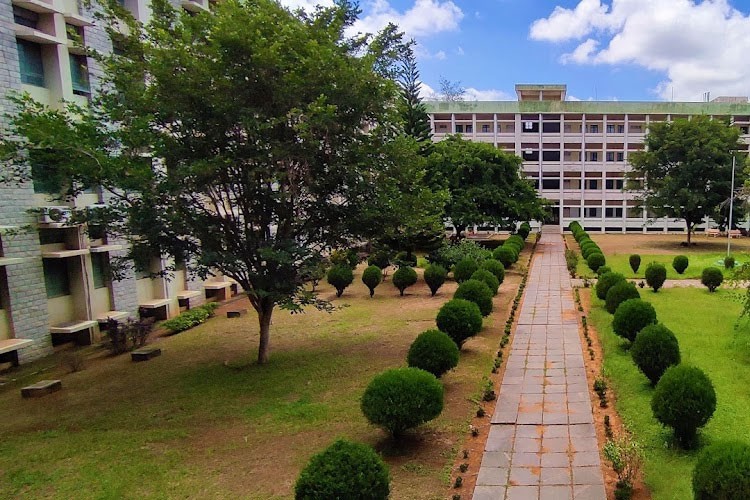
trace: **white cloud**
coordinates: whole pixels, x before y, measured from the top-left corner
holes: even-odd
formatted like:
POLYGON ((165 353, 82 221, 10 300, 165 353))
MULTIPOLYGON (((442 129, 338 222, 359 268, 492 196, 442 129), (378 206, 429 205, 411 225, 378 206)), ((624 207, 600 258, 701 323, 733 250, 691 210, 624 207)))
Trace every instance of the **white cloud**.
POLYGON ((510 95, 500 90, 492 89, 481 90, 471 87, 467 88, 466 87, 465 100, 470 101, 502 101, 513 100, 510 95))
POLYGON ((438 60, 445 60, 446 58, 447 57, 445 52, 443 51, 438 51, 438 52, 434 54, 434 58, 438 60))
POLYGON ((581 0, 574 9, 555 8, 549 17, 537 20, 531 25, 530 34, 531 39, 556 42, 589 38, 572 52, 563 56, 561 61, 565 63, 621 65, 633 64, 666 74, 666 78, 653 90, 664 99, 689 100, 700 100, 704 91, 711 91, 712 95, 750 95, 750 36, 750 17, 731 7, 728 0, 707 0, 697 3, 693 0, 612 0, 611 5, 595 0, 581 0))
POLYGON ((455 31, 459 28, 459 24, 464 16, 463 12, 452 0, 415 0, 414 5, 403 12, 397 11, 388 0, 369 0, 363 10, 368 13, 361 18, 354 24, 354 30, 363 33, 375 33, 381 29, 389 23, 395 24, 410 37, 422 38, 444 32, 455 31))
POLYGON ((566 100, 568 101, 577 102, 581 101, 581 99, 572 95, 566 95, 566 100))
POLYGON ((465 53, 464 49, 460 46, 455 51, 457 55, 461 56, 465 55, 465 53))

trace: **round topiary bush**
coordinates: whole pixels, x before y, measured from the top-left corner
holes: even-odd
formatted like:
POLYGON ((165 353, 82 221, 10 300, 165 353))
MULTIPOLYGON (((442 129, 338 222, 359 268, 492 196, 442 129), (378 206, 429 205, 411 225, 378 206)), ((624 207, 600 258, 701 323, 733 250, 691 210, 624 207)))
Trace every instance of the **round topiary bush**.
POLYGON ((613 330, 617 335, 626 339, 632 342, 636 339, 636 336, 644 327, 657 323, 656 312, 651 304, 640 299, 633 298, 623 301, 617 308, 615 312, 612 324, 613 330))
POLYGON ((348 265, 338 264, 340 265, 335 265, 328 271, 327 278, 328 283, 332 285, 336 290, 336 296, 340 298, 345 289, 352 283, 354 278, 352 270, 348 265))
POLYGON ((641 257, 637 254, 634 254, 629 256, 629 262, 630 266, 634 273, 637 273, 640 266, 641 261, 641 257))
POLYGON ((724 258, 724 265, 725 269, 733 269, 735 266, 735 258, 732 256, 728 256, 724 258))
POLYGON ((495 275, 488 271, 483 269, 480 269, 471 275, 471 280, 475 280, 483 282, 486 284, 492 293, 493 296, 497 294, 500 283, 499 282, 495 275))
POLYGON ((373 266, 373 265, 378 267, 382 270, 390 266, 391 261, 390 256, 388 252, 384 250, 379 250, 372 254, 368 259, 368 265, 373 266))
POLYGON ((679 255, 674 257, 672 264, 673 269, 679 274, 683 274, 688 267, 689 263, 688 257, 683 255, 679 255))
POLYGON ((382 271, 380 267, 372 265, 363 270, 362 279, 363 283, 367 286, 370 292, 370 297, 373 297, 375 288, 382 282, 382 271))
POLYGON ((708 288, 709 292, 713 292, 720 286, 723 281, 723 275, 720 269, 716 267, 706 267, 702 272, 701 283, 708 288))
POLYGON ((616 284, 627 281, 622 274, 610 272, 611 273, 605 273, 599 276, 595 288, 596 294, 599 299, 604 300, 606 299, 606 295, 610 288, 616 284))
POLYGON ((688 448, 694 445, 697 430, 708 422, 714 413, 716 406, 716 396, 712 383, 701 369, 680 364, 667 369, 658 382, 652 398, 651 405, 655 418, 664 425, 672 428, 676 439, 681 446, 688 448))
POLYGON ((612 286, 607 292, 605 299, 605 309, 612 314, 614 314, 621 303, 629 299, 640 298, 640 294, 636 288, 631 282, 623 281, 612 286))
POLYGON ((394 285, 399 291, 402 297, 406 288, 415 284, 418 278, 415 269, 405 266, 399 268, 394 272, 392 280, 394 285))
POLYGON ((681 358, 678 341, 672 332, 662 324, 653 324, 645 327, 637 334, 630 351, 634 362, 650 381, 655 386, 663 374, 670 366, 679 365, 681 358))
POLYGON ((489 259, 482 262, 480 268, 491 272, 498 280, 499 284, 503 284, 505 273, 505 268, 502 263, 498 260, 493 259, 489 259))
POLYGON ((459 358, 459 349, 455 342, 445 333, 439 330, 434 329, 425 331, 418 336, 411 345, 407 355, 407 363, 409 367, 419 368, 428 372, 439 378, 445 373, 453 368, 458 364, 459 358))
POLYGON ((417 368, 399 368, 386 371, 378 375, 370 382, 363 395, 361 402, 361 410, 370 423, 381 426, 397 439, 407 430, 437 417, 443 409, 443 386, 433 374, 417 368))
POLYGON ((724 441, 715 443, 706 448, 700 455, 693 471, 692 483, 695 500, 742 500, 750 498, 750 445, 740 441, 724 441))
POLYGON ((610 266, 605 265, 600 267, 599 268, 596 272, 598 276, 601 276, 607 273, 613 272, 610 266))
POLYGON ((492 310, 493 306, 492 299, 492 292, 488 286, 483 282, 477 280, 471 279, 466 281, 459 286, 454 294, 454 298, 468 300, 478 305, 482 316, 488 316, 492 310))
POLYGON ((493 258, 501 262, 505 269, 510 268, 515 261, 516 257, 514 250, 509 247, 505 246, 501 246, 493 251, 493 258))
POLYGON ((595 272, 602 266, 607 262, 604 255, 600 253, 595 252, 588 255, 586 260, 588 265, 591 270, 595 272))
POLYGON ((517 231, 517 233, 521 238, 525 240, 528 236, 531 230, 531 226, 528 223, 524 222, 519 227, 517 231))
POLYGON ((478 268, 476 261, 469 259, 461 259, 454 267, 453 272, 454 276, 454 280, 458 283, 468 280, 471 276, 478 268))
POLYGON ((667 271, 665 266, 660 263, 652 262, 647 267, 645 271, 645 278, 648 285, 656 292, 661 288, 666 280, 667 271))
POLYGON ((386 500, 390 493, 388 468, 378 454, 369 446, 339 439, 320 453, 313 456, 307 466, 302 470, 295 486, 295 500, 325 500, 337 498, 368 500, 386 500))
POLYGON ((424 270, 424 279, 430 289, 430 290, 433 297, 445 282, 447 277, 447 270, 443 267, 437 264, 431 264, 424 270))
POLYGON ((454 298, 443 305, 437 314, 436 321, 437 327, 448 335, 457 345, 460 348, 467 339, 477 334, 482 329, 482 315, 478 305, 473 302, 463 299, 456 299, 454 298))

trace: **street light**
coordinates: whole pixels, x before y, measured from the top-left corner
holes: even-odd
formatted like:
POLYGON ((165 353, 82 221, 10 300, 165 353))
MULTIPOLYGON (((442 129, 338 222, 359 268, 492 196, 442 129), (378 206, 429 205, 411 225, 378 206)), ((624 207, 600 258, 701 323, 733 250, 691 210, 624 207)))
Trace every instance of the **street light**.
POLYGON ((730 253, 732 233, 731 234, 732 226, 733 207, 734 191, 735 172, 736 162, 736 156, 734 151, 732 151, 732 172, 731 181, 730 200, 729 217, 727 233, 728 240, 727 241, 727 257, 729 257, 730 253))

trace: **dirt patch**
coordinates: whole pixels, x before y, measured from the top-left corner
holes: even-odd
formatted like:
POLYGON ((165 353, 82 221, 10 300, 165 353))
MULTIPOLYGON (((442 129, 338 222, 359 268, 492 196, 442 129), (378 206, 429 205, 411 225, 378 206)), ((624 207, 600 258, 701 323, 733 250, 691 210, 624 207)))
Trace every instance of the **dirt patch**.
MULTIPOLYGON (((635 253, 652 254, 674 254, 684 252, 685 248, 680 244, 686 241, 686 236, 682 234, 608 234, 590 233, 592 238, 606 255, 613 254, 631 254, 635 253)), ((727 247, 727 241, 726 237, 718 238, 708 237, 702 234, 693 236, 690 251, 713 253, 725 252, 727 247)), ((750 252, 750 237, 734 238, 731 243, 733 250, 740 252, 750 252)), ((565 237, 568 247, 578 250, 578 245, 569 233, 565 237)))

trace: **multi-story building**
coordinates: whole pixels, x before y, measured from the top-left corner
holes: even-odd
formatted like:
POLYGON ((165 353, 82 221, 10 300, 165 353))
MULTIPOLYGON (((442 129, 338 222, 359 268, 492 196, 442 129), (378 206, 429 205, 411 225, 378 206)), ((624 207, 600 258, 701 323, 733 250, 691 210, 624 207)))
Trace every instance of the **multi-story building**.
MULTIPOLYGON (((71 209, 93 208, 108 201, 108 193, 96 188, 87 191, 74 200, 62 202, 56 195, 62 188, 53 176, 46 175, 43 166, 31 165, 32 182, 0 185, 0 363, 31 360, 52 352, 54 345, 70 341, 89 343, 98 337, 108 318, 123 319, 145 313, 164 319, 207 299, 223 299, 236 291, 237 285, 228 279, 218 277, 206 282, 192 281, 181 267, 169 278, 151 278, 169 265, 165 258, 154 256, 148 272, 127 271, 123 279, 110 280, 109 259, 127 252, 123 241, 114 241, 96 228, 67 223, 71 209)), ((14 110, 7 96, 12 92, 27 92, 38 101, 57 108, 64 100, 86 105, 97 87, 99 69, 75 41, 100 51, 111 50, 112 45, 105 31, 94 23, 93 13, 77 0, 0 0, 0 110, 4 114, 14 110)), ((123 5, 142 21, 148 20, 149 12, 146 0, 124 0, 123 5)), ((209 9, 208 0, 176 0, 177 7, 193 12, 209 9)))
POLYGON ((541 196, 552 202, 552 223, 566 225, 577 219, 588 231, 629 232, 652 232, 685 231, 683 222, 665 218, 656 220, 643 210, 636 207, 635 193, 623 191, 624 175, 628 168, 628 155, 644 148, 644 138, 650 123, 666 121, 700 115, 729 119, 740 131, 743 142, 750 143, 750 105, 747 97, 721 97, 709 102, 629 102, 607 101, 566 101, 566 85, 516 85, 518 101, 484 102, 471 101, 457 102, 429 101, 425 103, 431 121, 433 140, 438 141, 451 134, 459 134, 465 139, 492 144, 523 158, 523 172, 534 184, 541 196))

